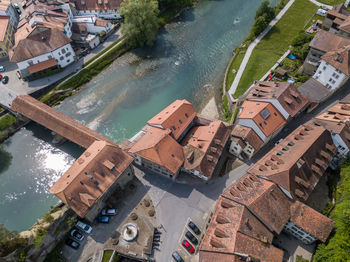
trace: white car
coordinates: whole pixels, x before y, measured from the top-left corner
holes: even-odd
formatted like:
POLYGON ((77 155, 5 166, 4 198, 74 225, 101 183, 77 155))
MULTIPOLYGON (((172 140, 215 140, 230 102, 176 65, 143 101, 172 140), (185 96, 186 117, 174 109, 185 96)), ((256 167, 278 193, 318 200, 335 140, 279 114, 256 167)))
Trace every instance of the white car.
POLYGON ((5 72, 5 70, 4 66, 0 66, 0 72, 5 72))
POLYGON ((324 17, 327 15, 327 11, 323 9, 318 9, 316 13, 318 15, 324 17))
POLYGON ((92 227, 86 224, 81 221, 78 221, 76 225, 76 227, 84 231, 85 233, 90 234, 92 230, 92 227))

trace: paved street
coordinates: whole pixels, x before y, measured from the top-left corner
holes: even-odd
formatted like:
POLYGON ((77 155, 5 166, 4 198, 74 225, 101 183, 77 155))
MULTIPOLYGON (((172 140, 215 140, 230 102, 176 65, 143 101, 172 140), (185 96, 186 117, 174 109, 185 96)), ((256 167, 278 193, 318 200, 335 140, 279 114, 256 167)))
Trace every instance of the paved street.
POLYGON ((30 82, 26 82, 18 78, 16 72, 18 69, 16 63, 9 62, 8 58, 0 60, 0 65, 4 66, 6 70, 2 75, 5 76, 5 75, 9 76, 9 81, 6 85, 0 84, 6 87, 19 94, 29 94, 34 92, 47 86, 52 84, 69 75, 77 71, 82 68, 83 64, 88 61, 101 51, 112 44, 121 37, 121 30, 120 28, 112 34, 108 38, 105 42, 100 44, 97 48, 93 49, 89 54, 80 59, 74 63, 68 66, 61 72, 57 74, 51 76, 38 79, 30 82))
POLYGON ((169 179, 148 171, 145 173, 140 170, 136 169, 136 175, 145 185, 150 187, 149 194, 155 206, 157 215, 157 222, 165 228, 160 230, 162 230, 161 241, 159 248, 154 254, 156 261, 171 261, 171 253, 176 250, 185 258, 185 261, 191 261, 191 256, 181 247, 185 225, 190 217, 202 230, 208 215, 212 212, 216 201, 223 190, 246 173, 248 166, 244 164, 233 171, 222 177, 215 177, 207 183, 180 184, 169 179))

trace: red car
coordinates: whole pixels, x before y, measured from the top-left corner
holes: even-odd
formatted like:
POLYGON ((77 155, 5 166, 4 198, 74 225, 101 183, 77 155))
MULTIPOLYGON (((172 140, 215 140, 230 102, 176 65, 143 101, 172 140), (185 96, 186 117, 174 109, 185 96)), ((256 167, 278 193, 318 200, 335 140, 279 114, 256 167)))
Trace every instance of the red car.
POLYGON ((2 78, 2 74, 0 74, 0 82, 2 78))
POLYGON ((185 248, 189 253, 193 254, 195 250, 192 246, 187 240, 183 240, 182 242, 182 246, 185 247, 185 248))

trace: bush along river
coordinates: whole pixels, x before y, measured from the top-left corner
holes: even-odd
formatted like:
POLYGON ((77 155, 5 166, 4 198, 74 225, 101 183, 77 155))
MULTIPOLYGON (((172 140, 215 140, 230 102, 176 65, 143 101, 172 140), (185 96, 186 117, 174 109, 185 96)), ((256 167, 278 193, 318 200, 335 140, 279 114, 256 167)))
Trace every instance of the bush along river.
MULTIPOLYGON (((239 45, 247 34, 254 20, 254 15, 262 0, 201 0, 195 7, 185 11, 177 20, 161 29, 154 47, 134 50, 117 59, 113 64, 88 83, 79 93, 67 99, 59 106, 58 110, 79 121, 116 142, 120 142, 135 135, 148 119, 176 99, 189 99, 198 111, 215 93, 219 95, 225 69, 234 49, 239 45)), ((50 131, 34 123, 30 123, 2 144, 0 156, 4 155, 4 168, 0 168, 0 222, 10 229, 19 231, 27 229, 53 205, 59 200, 47 190, 70 166, 83 151, 80 147, 69 142, 59 146, 51 145, 52 136, 50 131)))

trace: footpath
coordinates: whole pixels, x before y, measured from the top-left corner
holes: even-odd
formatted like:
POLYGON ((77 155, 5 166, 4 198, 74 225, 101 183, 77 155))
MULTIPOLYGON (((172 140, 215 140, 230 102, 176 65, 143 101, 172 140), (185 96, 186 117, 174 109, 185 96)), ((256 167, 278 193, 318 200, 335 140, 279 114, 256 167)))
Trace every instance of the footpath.
POLYGON ((247 49, 246 53, 240 66, 237 73, 235 78, 228 92, 228 97, 231 103, 233 102, 233 96, 236 90, 240 80, 252 53, 252 52, 257 45, 265 36, 271 29, 283 16, 292 5, 293 4, 295 0, 290 0, 287 4, 280 12, 269 24, 265 30, 251 43, 247 49))

